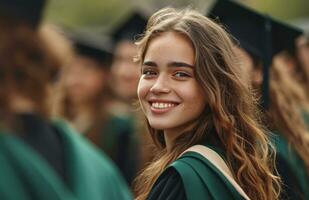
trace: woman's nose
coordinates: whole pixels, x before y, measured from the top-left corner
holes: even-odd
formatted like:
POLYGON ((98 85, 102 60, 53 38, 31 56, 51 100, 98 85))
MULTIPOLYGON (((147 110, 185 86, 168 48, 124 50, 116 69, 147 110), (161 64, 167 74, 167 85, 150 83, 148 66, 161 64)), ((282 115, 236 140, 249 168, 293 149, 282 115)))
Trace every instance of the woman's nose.
POLYGON ((154 84, 150 89, 150 92, 157 94, 162 93, 166 93, 170 92, 169 82, 167 77, 164 75, 160 75, 162 76, 159 76, 154 84))

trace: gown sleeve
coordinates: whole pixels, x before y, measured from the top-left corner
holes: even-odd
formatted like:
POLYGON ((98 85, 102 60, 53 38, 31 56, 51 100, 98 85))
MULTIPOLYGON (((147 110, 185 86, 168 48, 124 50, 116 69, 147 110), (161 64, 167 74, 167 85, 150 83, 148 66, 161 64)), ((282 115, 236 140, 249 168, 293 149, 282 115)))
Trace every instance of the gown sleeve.
POLYGON ((183 184, 181 177, 175 169, 171 167, 166 170, 159 178, 154 185, 149 194, 147 200, 186 200, 185 190, 183 184))

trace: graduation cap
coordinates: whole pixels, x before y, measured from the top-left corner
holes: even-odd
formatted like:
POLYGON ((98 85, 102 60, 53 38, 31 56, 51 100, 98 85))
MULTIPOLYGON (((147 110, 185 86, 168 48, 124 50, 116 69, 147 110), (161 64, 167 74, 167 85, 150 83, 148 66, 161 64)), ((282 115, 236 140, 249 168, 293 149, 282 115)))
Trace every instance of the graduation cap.
POLYGON ((103 67, 110 67, 110 64, 112 60, 113 54, 112 55, 113 50, 113 46, 109 37, 99 34, 91 32, 71 31, 68 35, 70 39, 72 39, 75 49, 78 54, 86 56, 96 60, 97 61, 101 63, 103 67))
POLYGON ((244 49, 251 55, 253 59, 259 59, 263 61, 263 73, 262 96, 262 104, 264 108, 268 108, 269 90, 269 68, 271 65, 273 56, 285 49, 292 50, 295 48, 294 43, 295 38, 301 34, 301 31, 286 25, 269 17, 237 3, 229 0, 218 0, 210 12, 209 17, 217 20, 224 25, 227 29, 239 42, 240 46, 244 49))
POLYGON ((145 29, 147 24, 147 20, 145 16, 140 13, 141 12, 134 11, 127 19, 115 28, 112 32, 112 36, 114 41, 117 42, 123 40, 125 40, 134 41, 138 35, 143 33, 145 29))
POLYGON ((0 0, 0 16, 5 17, 15 18, 19 20, 23 20, 31 25, 32 27, 36 28, 40 22, 42 17, 43 10, 46 3, 46 0, 0 0))
POLYGON ((272 28, 272 33, 273 43, 272 41, 273 49, 273 55, 277 54, 278 53, 283 50, 286 50, 293 54, 295 53, 296 46, 295 41, 299 36, 303 34, 303 31, 295 27, 293 27, 289 25, 274 19, 272 19, 272 24, 271 22, 272 28))

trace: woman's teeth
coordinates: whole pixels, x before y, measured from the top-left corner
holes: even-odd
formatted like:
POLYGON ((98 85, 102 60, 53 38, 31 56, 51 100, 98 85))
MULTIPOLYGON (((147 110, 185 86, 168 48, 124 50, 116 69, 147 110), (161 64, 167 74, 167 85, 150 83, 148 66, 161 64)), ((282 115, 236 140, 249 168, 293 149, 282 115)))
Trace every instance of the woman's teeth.
POLYGON ((152 107, 158 109, 162 109, 174 107, 177 105, 173 103, 168 103, 156 102, 152 102, 151 105, 152 107))

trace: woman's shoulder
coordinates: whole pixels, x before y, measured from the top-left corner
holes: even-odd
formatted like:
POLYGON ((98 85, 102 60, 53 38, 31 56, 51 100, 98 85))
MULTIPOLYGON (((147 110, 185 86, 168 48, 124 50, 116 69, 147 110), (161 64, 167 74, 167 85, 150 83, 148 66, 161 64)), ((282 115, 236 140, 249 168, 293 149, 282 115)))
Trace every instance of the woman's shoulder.
POLYGON ((148 196, 147 200, 171 200, 175 199, 180 200, 185 200, 187 199, 181 177, 175 168, 171 167, 170 167, 163 172, 155 183, 151 191, 148 196))
MULTIPOLYGON (((180 174, 191 176, 192 174, 199 173, 205 173, 220 174, 220 172, 210 160, 206 158, 200 153, 197 152, 190 148, 181 155, 177 160, 173 162, 170 166, 175 168, 180 174)), ((207 146, 209 149, 216 153, 223 159, 224 157, 222 154, 222 152, 215 149, 211 147, 207 146)), ((197 146, 202 146, 204 147, 206 145, 199 145, 197 146)))
POLYGON ((176 170, 180 177, 183 183, 187 196, 191 199, 208 199, 215 196, 219 199, 244 199, 235 189, 220 170, 218 170, 214 164, 200 154, 196 152, 189 151, 185 153, 179 158, 169 166, 176 170))
POLYGON ((71 178, 76 180, 78 184, 77 188, 87 191, 93 195, 100 193, 99 195, 104 195, 110 197, 110 199, 131 199, 131 197, 127 187, 120 173, 115 166, 111 160, 102 152, 88 141, 76 133, 74 131, 65 121, 57 120, 52 123, 61 136, 61 137, 66 148, 65 152, 66 154, 66 158, 70 160, 67 164, 67 168, 71 171, 79 174, 73 174, 71 178), (99 191, 98 187, 101 188, 99 191))
POLYGON ((188 200, 203 199, 213 199, 214 196, 217 199, 243 199, 238 195, 233 193, 218 174, 211 164, 206 161, 202 156, 197 153, 193 152, 186 152, 169 166, 159 177, 155 183, 148 197, 148 200, 161 199, 184 199, 188 200))

